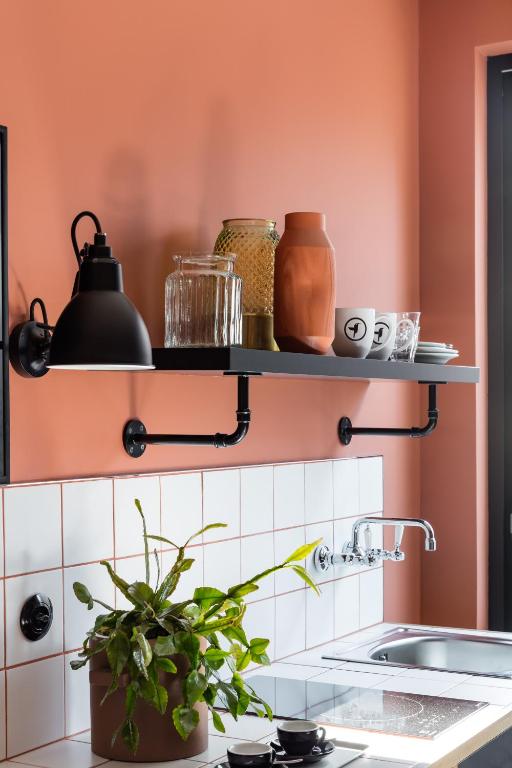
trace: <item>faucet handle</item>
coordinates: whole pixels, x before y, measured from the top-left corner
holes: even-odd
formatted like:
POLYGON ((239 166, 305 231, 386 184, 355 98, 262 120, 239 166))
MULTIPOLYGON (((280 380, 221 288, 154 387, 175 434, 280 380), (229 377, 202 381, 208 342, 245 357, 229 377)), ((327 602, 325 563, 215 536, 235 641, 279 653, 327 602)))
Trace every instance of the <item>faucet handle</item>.
POLYGON ((365 550, 370 550, 372 546, 372 533, 370 525, 369 524, 365 526, 364 533, 364 542, 365 550))
POLYGON ((404 525, 395 525, 394 532, 395 533, 394 546, 395 551, 400 551, 401 544, 405 528, 404 525))

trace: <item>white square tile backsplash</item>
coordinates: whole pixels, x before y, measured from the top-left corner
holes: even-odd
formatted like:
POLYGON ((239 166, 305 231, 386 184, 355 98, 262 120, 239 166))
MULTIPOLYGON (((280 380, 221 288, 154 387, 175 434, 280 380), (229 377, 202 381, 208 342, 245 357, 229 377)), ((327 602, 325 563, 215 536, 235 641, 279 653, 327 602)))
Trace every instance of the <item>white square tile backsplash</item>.
POLYGON ((273 466, 261 466, 241 469, 241 536, 273 530, 274 526, 274 485, 273 466))
POLYGON ((333 477, 332 462, 327 462, 314 462, 305 464, 305 524, 329 520, 333 518, 333 477))
POLYGON ((60 567, 62 562, 61 519, 61 488, 59 484, 17 487, 13 486, 4 490, 5 559, 5 571, 7 576, 60 567))
POLYGON ((135 497, 140 500, 144 514, 148 533, 160 535, 161 531, 160 520, 160 489, 159 478, 155 476, 143 476, 132 478, 114 479, 114 511, 115 533, 115 557, 122 557, 142 553, 144 549, 141 518, 134 504, 135 497))
POLYGON ((92 625, 97 615, 106 611, 102 606, 95 605, 93 609, 89 611, 86 606, 78 601, 73 590, 73 582, 79 582, 86 585, 94 598, 99 599, 108 605, 115 607, 115 590, 106 568, 98 563, 67 568, 64 569, 64 651, 70 651, 80 648, 86 633, 92 625))
POLYGON ((279 529, 286 528, 305 524, 304 464, 303 464, 278 465, 274 469, 274 528, 279 529))
POLYGON ((64 565, 75 565, 113 558, 114 554, 114 545, 112 520, 113 500, 113 484, 111 479, 103 480, 66 483, 62 485, 63 535, 63 547, 64 565))
MULTIPOLYGON (((162 535, 179 546, 185 544, 187 540, 201 529, 203 525, 202 498, 202 480, 201 473, 187 473, 162 477, 160 481, 161 487, 161 501, 162 535)), ((202 536, 193 542, 202 543, 202 536)))
POLYGON ((14 577, 6 580, 5 609, 6 637, 6 665, 9 666, 26 662, 63 652, 63 612, 62 569, 14 577), (53 623, 48 633, 36 643, 25 638, 20 629, 20 611, 26 600, 38 592, 47 595, 51 600, 53 608, 53 623))
POLYGON ((64 656, 58 656, 33 663, 7 670, 7 756, 10 757, 64 737, 64 656))
POLYGON ((205 533, 204 538, 205 542, 237 537, 240 535, 240 471, 236 469, 203 472, 203 526, 220 522, 228 526, 224 529, 214 529, 205 533))
MULTIPOLYGON (((374 457, 165 474, 7 487, 1 494, 5 531, 4 553, 6 572, 3 579, 0 560, 0 616, 5 592, 6 648, 0 636, 0 760, 89 727, 88 670, 70 671, 69 662, 95 617, 74 596, 72 583, 81 580, 97 596, 118 608, 128 606, 123 597, 116 595, 99 559, 111 559, 122 578, 131 581, 144 578, 142 526, 133 498, 141 499, 149 533, 160 533, 179 544, 207 523, 222 521, 230 525, 196 540, 186 553, 197 561, 183 577, 174 599, 184 599, 203 584, 226 588, 283 559, 304 542, 322 538, 329 547, 341 547, 358 516, 383 513, 382 458, 374 457), (24 639, 19 628, 19 614, 24 600, 39 591, 51 597, 55 619, 48 636, 35 644, 24 639), (7 718, 2 703, 6 691, 7 718)), ((322 592, 319 599, 291 571, 271 576, 250 598, 244 625, 249 636, 270 638, 269 657, 276 660, 330 641, 383 620, 383 568, 353 570, 346 567, 318 576, 322 592)), ((169 571, 176 553, 170 546, 154 541, 162 571, 169 571)), ((151 561, 154 578, 156 574, 153 555, 151 561)))

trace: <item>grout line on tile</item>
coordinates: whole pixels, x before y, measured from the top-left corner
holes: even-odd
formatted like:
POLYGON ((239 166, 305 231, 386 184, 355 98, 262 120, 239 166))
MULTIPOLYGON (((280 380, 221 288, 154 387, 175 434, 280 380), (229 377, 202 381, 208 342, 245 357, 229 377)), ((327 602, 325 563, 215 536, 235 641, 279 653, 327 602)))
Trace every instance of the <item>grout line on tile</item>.
MULTIPOLYGON (((62 647, 64 652, 66 645, 66 638, 65 627, 66 623, 65 618, 66 605, 65 590, 64 570, 62 566, 61 570, 62 598, 62 647)), ((63 487, 60 483, 60 509, 61 531, 61 560, 63 566, 64 563, 64 516, 63 501, 63 487)), ((66 676, 64 670, 63 691, 63 721, 64 733, 65 735, 67 726, 66 719, 66 676)))

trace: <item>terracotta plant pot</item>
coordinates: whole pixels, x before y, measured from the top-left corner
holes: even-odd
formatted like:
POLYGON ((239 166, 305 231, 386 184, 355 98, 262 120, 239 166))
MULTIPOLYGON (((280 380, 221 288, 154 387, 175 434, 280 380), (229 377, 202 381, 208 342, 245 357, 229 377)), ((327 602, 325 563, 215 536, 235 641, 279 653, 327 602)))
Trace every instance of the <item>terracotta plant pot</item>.
POLYGON ((129 679, 127 674, 121 676, 120 688, 101 705, 101 701, 111 681, 111 673, 106 654, 102 653, 92 657, 90 665, 91 746, 95 754, 113 760, 135 762, 162 762, 192 757, 204 751, 208 743, 208 712, 206 704, 202 702, 195 706, 200 716, 199 724, 186 741, 182 740, 172 724, 171 713, 174 707, 183 702, 182 693, 183 679, 189 668, 188 660, 181 655, 171 657, 178 669, 177 674, 159 673, 160 683, 166 688, 169 698, 167 712, 163 716, 149 704, 141 699, 137 700, 134 716, 140 735, 140 743, 136 755, 130 751, 119 734, 113 747, 111 743, 112 736, 124 718, 125 689, 129 679))
POLYGON ((325 215, 321 213, 306 212, 285 214, 285 231, 276 249, 274 295, 274 336, 281 351, 325 354, 329 352, 334 336, 335 282, 335 268, 334 249, 325 230, 325 215))

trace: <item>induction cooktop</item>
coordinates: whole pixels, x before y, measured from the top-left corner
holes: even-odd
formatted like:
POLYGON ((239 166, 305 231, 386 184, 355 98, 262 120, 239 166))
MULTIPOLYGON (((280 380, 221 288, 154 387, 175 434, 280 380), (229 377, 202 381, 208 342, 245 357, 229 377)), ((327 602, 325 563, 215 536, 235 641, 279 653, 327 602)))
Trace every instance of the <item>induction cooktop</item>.
POLYGON ((257 694, 270 704, 276 717, 283 718, 312 719, 323 725, 335 725, 348 728, 429 739, 434 739, 475 712, 487 706, 487 703, 474 701, 348 686, 323 682, 297 680, 274 676, 255 675, 247 678, 247 682, 254 688, 257 694))

